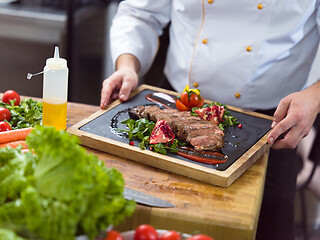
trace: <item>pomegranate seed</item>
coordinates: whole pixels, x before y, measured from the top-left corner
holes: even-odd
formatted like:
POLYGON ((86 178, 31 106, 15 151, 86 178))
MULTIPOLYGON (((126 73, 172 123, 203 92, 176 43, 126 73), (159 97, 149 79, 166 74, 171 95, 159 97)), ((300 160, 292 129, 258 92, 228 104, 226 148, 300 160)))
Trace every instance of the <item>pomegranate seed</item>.
POLYGON ((240 128, 242 128, 242 124, 238 124, 238 128, 242 129, 240 128))
POLYGON ((129 145, 134 146, 135 142, 134 144, 134 141, 130 141, 129 144, 129 145))

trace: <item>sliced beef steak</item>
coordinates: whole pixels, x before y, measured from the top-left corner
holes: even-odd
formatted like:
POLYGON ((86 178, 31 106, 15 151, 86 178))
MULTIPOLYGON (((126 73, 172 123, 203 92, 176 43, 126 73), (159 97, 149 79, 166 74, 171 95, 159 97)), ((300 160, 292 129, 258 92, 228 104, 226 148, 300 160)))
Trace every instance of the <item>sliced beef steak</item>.
POLYGON ((185 141, 192 145, 196 150, 217 150, 223 147, 224 143, 223 139, 224 133, 216 126, 207 121, 195 116, 192 116, 189 111, 180 111, 173 109, 161 109, 156 106, 137 106, 139 107, 132 108, 129 112, 130 117, 135 116, 135 119, 142 118, 146 118, 150 120, 155 122, 158 120, 165 120, 172 130, 178 139, 185 141))

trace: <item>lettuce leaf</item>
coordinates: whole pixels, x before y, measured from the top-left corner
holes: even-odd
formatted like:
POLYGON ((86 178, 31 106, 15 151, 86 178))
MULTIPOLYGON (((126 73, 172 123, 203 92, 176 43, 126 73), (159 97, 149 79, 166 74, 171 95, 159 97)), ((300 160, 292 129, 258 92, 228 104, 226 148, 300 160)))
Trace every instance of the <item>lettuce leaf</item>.
POLYGON ((11 240, 24 240, 24 239, 18 236, 12 231, 4 229, 0 229, 0 239, 11 240))
POLYGON ((81 233, 87 235, 93 239, 110 225, 115 225, 134 212, 135 202, 125 200, 123 196, 124 181, 120 172, 113 168, 108 168, 94 155, 87 153, 79 144, 79 139, 63 131, 58 131, 51 127, 38 126, 29 135, 26 141, 29 147, 34 153, 22 154, 20 150, 7 148, 0 151, 0 227, 12 230, 24 237, 48 240, 55 239, 74 240, 74 236, 81 233))

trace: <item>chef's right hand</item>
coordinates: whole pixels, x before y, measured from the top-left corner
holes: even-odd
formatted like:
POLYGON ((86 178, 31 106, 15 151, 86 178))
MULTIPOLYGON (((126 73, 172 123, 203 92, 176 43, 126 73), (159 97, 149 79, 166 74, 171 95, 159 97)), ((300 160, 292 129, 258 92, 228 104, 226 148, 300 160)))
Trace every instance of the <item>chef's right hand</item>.
POLYGON ((136 88, 138 84, 138 73, 140 66, 139 62, 136 57, 130 54, 124 54, 119 56, 117 60, 116 67, 117 70, 108 78, 104 80, 102 87, 101 94, 100 108, 103 109, 109 104, 118 98, 121 101, 127 101, 132 90, 136 88))

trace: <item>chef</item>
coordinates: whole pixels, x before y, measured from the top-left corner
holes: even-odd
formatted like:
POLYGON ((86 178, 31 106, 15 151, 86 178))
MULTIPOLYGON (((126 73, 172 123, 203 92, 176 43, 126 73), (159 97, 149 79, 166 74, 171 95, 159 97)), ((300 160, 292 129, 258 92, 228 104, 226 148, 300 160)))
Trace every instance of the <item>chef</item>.
POLYGON ((307 135, 320 109, 320 80, 308 87, 306 84, 319 42, 320 13, 318 0, 264 0, 260 1, 244 0, 159 0, 128 0, 121 2, 111 28, 111 51, 115 66, 115 72, 103 82, 101 94, 101 108, 105 108, 110 102, 118 98, 122 101, 126 101, 131 91, 137 87, 139 77, 144 75, 150 68, 159 47, 159 38, 165 26, 170 22, 170 40, 164 72, 169 83, 175 91, 182 92, 187 83, 192 87, 200 89, 204 98, 230 105, 271 114, 274 118, 268 138, 268 142, 273 145, 268 164, 266 184, 258 226, 257 239, 278 239, 293 240, 294 203, 297 163, 296 147, 302 138, 307 135))

